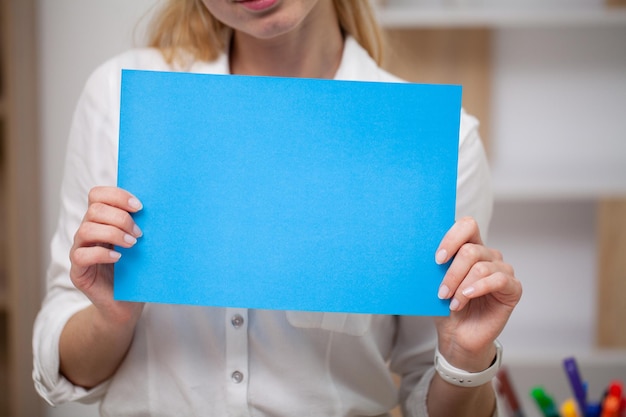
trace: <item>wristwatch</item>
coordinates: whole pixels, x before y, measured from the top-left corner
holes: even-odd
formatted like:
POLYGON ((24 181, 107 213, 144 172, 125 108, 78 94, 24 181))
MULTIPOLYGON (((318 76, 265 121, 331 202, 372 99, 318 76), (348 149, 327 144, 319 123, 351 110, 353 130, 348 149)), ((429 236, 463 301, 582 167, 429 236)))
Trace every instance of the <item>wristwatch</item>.
POLYGON ((496 355, 491 365, 483 371, 474 373, 468 372, 453 366, 442 356, 437 346, 435 353, 435 369, 444 380, 454 385, 464 387, 476 387, 491 381, 496 375, 501 365, 502 357, 502 345, 498 340, 494 340, 494 344, 496 348, 496 355))

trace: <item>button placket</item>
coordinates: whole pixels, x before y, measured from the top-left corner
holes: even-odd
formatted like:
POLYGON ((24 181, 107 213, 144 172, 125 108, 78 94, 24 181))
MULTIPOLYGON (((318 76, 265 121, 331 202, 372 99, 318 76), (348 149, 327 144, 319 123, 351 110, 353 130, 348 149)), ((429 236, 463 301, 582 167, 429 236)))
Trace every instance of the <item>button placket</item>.
POLYGON ((226 366, 227 390, 232 411, 236 410, 235 415, 248 415, 248 409, 247 403, 248 391, 248 314, 247 310, 227 308, 225 319, 226 341, 226 366))

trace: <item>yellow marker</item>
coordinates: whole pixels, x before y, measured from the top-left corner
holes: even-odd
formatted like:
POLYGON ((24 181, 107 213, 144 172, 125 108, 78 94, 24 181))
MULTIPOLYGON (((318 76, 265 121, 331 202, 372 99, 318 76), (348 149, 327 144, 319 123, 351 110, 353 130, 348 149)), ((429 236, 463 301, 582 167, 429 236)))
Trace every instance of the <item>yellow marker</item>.
POLYGON ((572 398, 571 398, 562 403, 560 410, 561 417, 581 417, 578 411, 578 407, 576 401, 572 398))

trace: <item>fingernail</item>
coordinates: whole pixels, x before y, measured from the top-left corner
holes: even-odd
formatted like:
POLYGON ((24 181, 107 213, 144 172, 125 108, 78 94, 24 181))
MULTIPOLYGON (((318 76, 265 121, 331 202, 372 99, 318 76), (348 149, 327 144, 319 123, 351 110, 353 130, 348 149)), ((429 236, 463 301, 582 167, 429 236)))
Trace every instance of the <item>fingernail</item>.
POLYGON ((129 234, 125 234, 124 237, 124 241, 129 244, 134 245, 137 241, 137 239, 131 235, 129 234))
POLYGON ((436 261, 438 264, 442 264, 446 261, 447 257, 447 251, 444 249, 442 249, 438 251, 436 255, 436 261))
POLYGON ((142 209, 143 205, 142 204, 137 198, 133 197, 128 200, 128 204, 133 208, 137 210, 138 210, 142 209))
POLYGON ((122 254, 116 251, 109 251, 109 254, 111 258, 116 259, 120 259, 121 255, 122 254))
POLYGON ((460 303, 455 297, 450 303, 449 308, 454 311, 455 310, 457 310, 460 304, 460 303))
POLYGON ((441 299, 445 299, 449 297, 450 292, 449 288, 445 285, 441 285, 439 288, 438 294, 438 298, 441 299))
POLYGON ((143 233, 139 227, 135 224, 133 227, 133 232, 134 236, 139 237, 140 237, 144 234, 143 233))
POLYGON ((475 288, 473 287, 468 287, 462 291, 462 294, 467 297, 471 296, 475 291, 475 288))

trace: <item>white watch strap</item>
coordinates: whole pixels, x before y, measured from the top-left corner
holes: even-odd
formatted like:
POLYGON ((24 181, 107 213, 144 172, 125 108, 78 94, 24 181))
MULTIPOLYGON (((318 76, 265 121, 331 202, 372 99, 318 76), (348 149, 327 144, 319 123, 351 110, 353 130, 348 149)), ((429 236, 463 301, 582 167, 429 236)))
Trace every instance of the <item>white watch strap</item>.
POLYGON ((498 340, 494 340, 494 344, 496 348, 496 356, 491 366, 483 371, 475 373, 471 373, 452 366, 441 354, 437 348, 435 352, 435 369, 444 380, 456 386, 469 387, 476 387, 491 381, 496 375, 501 365, 502 359, 502 346, 498 340))

